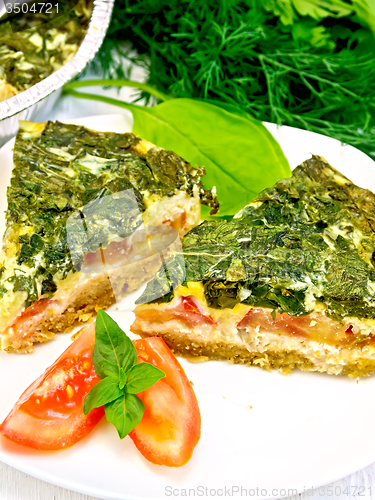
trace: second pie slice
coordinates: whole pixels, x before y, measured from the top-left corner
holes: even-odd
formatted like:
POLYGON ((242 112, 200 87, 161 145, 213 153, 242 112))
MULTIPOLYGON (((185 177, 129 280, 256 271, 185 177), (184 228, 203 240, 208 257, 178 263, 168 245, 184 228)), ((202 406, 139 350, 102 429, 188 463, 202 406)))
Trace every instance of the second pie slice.
POLYGON ((183 251, 177 252, 148 285, 135 310, 136 318, 131 331, 143 335, 161 335, 176 353, 206 359, 227 359, 235 362, 255 365, 268 369, 277 368, 287 372, 296 367, 306 371, 316 371, 357 377, 374 373, 375 366, 375 194, 355 185, 320 157, 314 156, 294 170, 290 178, 280 180, 271 188, 264 191, 230 221, 206 221, 186 234, 183 240, 183 251))

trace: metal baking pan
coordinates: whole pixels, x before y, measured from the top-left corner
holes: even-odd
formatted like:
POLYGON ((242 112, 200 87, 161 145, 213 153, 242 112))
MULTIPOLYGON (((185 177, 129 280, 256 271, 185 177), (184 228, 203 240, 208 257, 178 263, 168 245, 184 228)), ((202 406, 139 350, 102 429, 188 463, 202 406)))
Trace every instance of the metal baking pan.
POLYGON ((93 58, 99 49, 103 41, 109 24, 114 2, 114 0, 94 0, 92 13, 87 32, 76 53, 70 61, 46 78, 28 89, 0 103, 0 147, 18 132, 18 120, 33 120, 42 109, 44 113, 51 109, 60 95, 62 86, 80 73, 93 58))

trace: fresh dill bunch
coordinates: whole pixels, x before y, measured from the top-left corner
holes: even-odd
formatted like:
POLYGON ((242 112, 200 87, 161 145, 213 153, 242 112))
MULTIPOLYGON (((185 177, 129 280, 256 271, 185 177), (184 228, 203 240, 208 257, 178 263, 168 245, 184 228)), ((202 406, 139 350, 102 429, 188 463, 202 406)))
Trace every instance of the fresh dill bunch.
POLYGON ((375 36, 369 27, 373 19, 358 8, 343 0, 335 0, 326 12, 319 4, 328 5, 320 0, 315 0, 316 8, 307 13, 298 11, 298 0, 266 0, 262 2, 254 0, 218 0, 214 1, 182 0, 117 0, 112 22, 98 60, 108 76, 122 77, 121 66, 113 61, 113 53, 122 50, 122 42, 130 42, 138 55, 130 62, 143 65, 149 69, 148 83, 173 97, 192 97, 220 99, 238 105, 260 120, 302 128, 324 134, 354 146, 375 157, 375 36))

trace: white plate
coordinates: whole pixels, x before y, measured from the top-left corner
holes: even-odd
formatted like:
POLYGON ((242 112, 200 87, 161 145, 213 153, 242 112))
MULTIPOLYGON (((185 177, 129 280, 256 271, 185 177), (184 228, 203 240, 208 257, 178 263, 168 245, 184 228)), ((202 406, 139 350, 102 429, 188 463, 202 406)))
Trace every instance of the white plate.
MULTIPOLYGON (((202 437, 190 462, 180 470, 151 465, 138 453, 130 439, 119 440, 115 429, 104 420, 94 430, 89 437, 68 450, 57 452, 35 452, 0 439, 0 460, 33 476, 69 489, 107 499, 153 499, 187 494, 201 496, 220 496, 231 491, 239 496, 242 488, 254 498, 289 496, 299 491, 329 483, 354 472, 375 461, 375 433, 371 432, 375 415, 375 376, 355 382, 348 378, 295 372, 290 376, 222 362, 192 364, 181 358, 181 363, 194 386, 202 414, 202 437)), ((267 126, 281 145, 292 166, 309 157, 310 152, 323 155, 333 165, 359 185, 375 190, 375 164, 369 157, 349 146, 341 146, 339 142, 320 135, 286 127, 267 126)), ((0 354, 0 421, 5 417, 22 391, 70 344, 70 335, 61 335, 52 342, 37 347, 32 355, 0 354)), ((90 117, 76 121, 98 130, 131 131, 131 117, 127 114, 90 117)), ((0 211, 6 209, 6 189, 11 171, 11 143, 0 150, 0 211)), ((114 311, 111 315, 127 330, 133 314, 114 311)))

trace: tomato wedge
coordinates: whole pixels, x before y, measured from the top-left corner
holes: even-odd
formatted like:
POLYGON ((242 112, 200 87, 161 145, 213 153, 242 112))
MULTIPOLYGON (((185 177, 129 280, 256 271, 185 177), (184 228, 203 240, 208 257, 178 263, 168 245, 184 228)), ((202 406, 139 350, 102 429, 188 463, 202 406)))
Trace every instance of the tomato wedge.
POLYGON ((145 406, 145 412, 142 420, 129 435, 142 455, 154 464, 178 467, 187 463, 191 457, 194 449, 200 438, 201 420, 197 399, 189 381, 183 369, 173 354, 163 340, 157 337, 153 337, 134 341, 137 350, 139 363, 145 361, 164 371, 166 376, 151 387, 138 395, 142 400, 145 406))
POLYGON ((83 412, 83 404, 85 396, 100 379, 95 372, 92 361, 92 355, 95 339, 95 325, 91 325, 37 380, 26 389, 0 427, 1 434, 15 442, 39 450, 57 450, 69 447, 85 437, 95 426, 104 415, 104 408, 93 409, 86 417, 83 412))
MULTIPOLYGON (((104 407, 93 409, 85 416, 83 412, 84 399, 91 389, 101 379, 96 375, 92 360, 92 354, 95 341, 95 325, 91 325, 37 380, 26 389, 0 427, 0 434, 17 443, 39 450, 57 450, 69 447, 85 437, 95 426, 104 414, 104 407)), ((182 368, 173 354, 161 338, 153 337, 134 341, 138 356, 138 362, 148 362, 164 371, 166 377, 160 380, 153 386, 138 395, 145 405, 145 412, 142 420, 130 434, 138 450, 152 463, 177 467, 183 465, 189 460, 200 437, 201 420, 197 401, 193 390, 182 368)))

